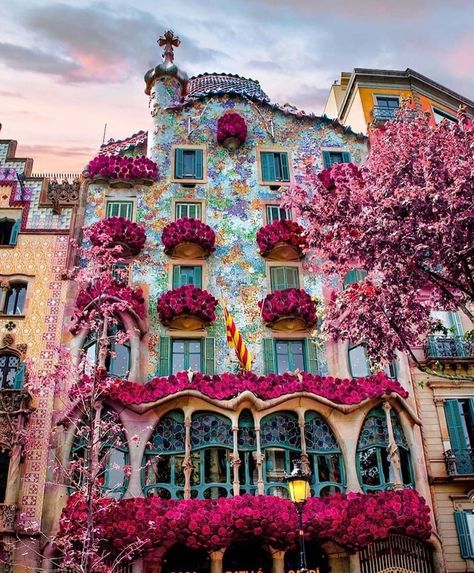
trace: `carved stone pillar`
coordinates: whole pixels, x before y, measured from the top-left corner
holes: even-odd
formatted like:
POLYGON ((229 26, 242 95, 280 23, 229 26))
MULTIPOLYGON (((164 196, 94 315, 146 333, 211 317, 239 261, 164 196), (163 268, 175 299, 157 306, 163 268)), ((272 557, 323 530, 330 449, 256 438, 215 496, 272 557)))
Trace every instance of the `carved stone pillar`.
POLYGON ((272 573, 284 573, 285 571, 284 560, 285 552, 283 551, 276 551, 272 552, 272 573))
POLYGON ((223 567, 223 559, 224 551, 220 550, 221 551, 215 551, 210 553, 211 565, 211 573, 222 573, 223 567))
POLYGON ((16 505, 18 500, 18 495, 20 484, 21 473, 20 468, 22 448, 21 444, 15 444, 10 453, 10 459, 6 492, 5 493, 5 498, 3 503, 7 505, 16 505))
POLYGON ((258 478, 257 483, 257 491, 258 495, 264 495, 263 469, 264 457, 261 450, 260 427, 255 427, 256 439, 256 458, 257 474, 258 478))
POLYGON ((240 492, 239 470, 241 462, 239 455, 238 448, 238 426, 233 426, 232 430, 233 432, 233 452, 231 458, 231 466, 233 470, 233 495, 238 496, 240 492))
POLYGON ((383 406, 385 411, 388 434, 389 444, 387 448, 388 458, 393 474, 394 490, 403 490, 404 488, 400 467, 400 459, 399 450, 394 437, 391 416, 391 406, 389 402, 385 401, 383 406))
POLYGON ((185 479, 184 492, 184 499, 191 499, 191 476, 193 467, 192 463, 191 454, 191 418, 186 416, 185 421, 185 455, 183 463, 183 470, 185 479))
POLYGON ((305 423, 304 412, 299 414, 300 440, 301 438, 301 469, 305 474, 310 475, 311 473, 311 467, 308 455, 307 454, 305 434, 305 423))

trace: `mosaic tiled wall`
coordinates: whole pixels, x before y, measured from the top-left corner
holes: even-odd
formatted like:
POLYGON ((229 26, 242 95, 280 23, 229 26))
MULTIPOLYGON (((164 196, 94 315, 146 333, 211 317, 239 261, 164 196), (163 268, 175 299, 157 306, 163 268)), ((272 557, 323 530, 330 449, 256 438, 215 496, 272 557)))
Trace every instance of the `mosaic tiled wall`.
MULTIPOLYGON (((353 161, 360 162, 366 151, 365 143, 352 134, 336 128, 322 119, 288 115, 264 105, 252 104, 242 99, 221 96, 193 104, 180 110, 159 110, 154 119, 154 131, 148 133, 149 155, 158 165, 159 181, 151 187, 136 187, 137 207, 137 220, 146 227, 151 264, 134 267, 133 281, 149 292, 149 305, 151 318, 149 375, 156 373, 159 336, 165 334, 156 317, 156 301, 160 294, 169 288, 169 274, 171 270, 171 259, 164 254, 160 239, 162 230, 171 218, 172 199, 203 199, 206 203, 205 220, 217 234, 217 248, 208 261, 208 281, 206 287, 214 296, 227 305, 252 353, 256 356, 252 370, 263 373, 262 340, 268 333, 260 318, 257 302, 268 294, 265 260, 259 254, 255 237, 258 230, 263 224, 263 206, 265 202, 279 202, 281 194, 258 184, 256 145, 288 147, 291 166, 295 180, 299 181, 308 169, 318 171, 323 168, 321 147, 343 148, 351 153, 353 161), (208 184, 188 188, 170 182, 172 144, 202 144, 207 146, 207 162, 208 184), (236 111, 245 118, 248 128, 247 142, 233 154, 216 142, 217 117, 228 111, 236 111), (273 125, 274 140, 269 136, 270 121, 273 125)), ((206 334, 216 338, 216 372, 235 369, 229 360, 229 351, 226 345, 223 316, 221 307, 218 319, 206 334)), ((89 224, 104 214, 104 197, 112 191, 106 186, 90 185, 85 224, 89 224)), ((321 282, 318 277, 305 272, 302 286, 313 296, 321 295, 321 282)), ((115 189, 114 196, 119 199, 121 192, 115 189)), ((123 190, 123 194, 129 196, 131 190, 123 190)))

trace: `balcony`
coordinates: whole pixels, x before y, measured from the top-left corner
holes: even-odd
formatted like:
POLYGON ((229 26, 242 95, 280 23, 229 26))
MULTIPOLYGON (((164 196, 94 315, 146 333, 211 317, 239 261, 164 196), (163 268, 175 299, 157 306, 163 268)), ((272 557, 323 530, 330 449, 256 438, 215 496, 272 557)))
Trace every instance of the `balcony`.
POLYGON ((399 107, 391 108, 384 106, 374 106, 372 110, 372 118, 375 123, 381 122, 382 123, 386 121, 395 119, 396 115, 399 110, 399 107))
POLYGON ((15 529, 17 509, 15 505, 0 504, 0 532, 11 532, 15 529))
POLYGON ((470 362, 474 360, 474 342, 467 340, 460 336, 440 336, 432 335, 428 337, 425 347, 425 354, 428 361, 451 362, 470 362))
POLYGON ((472 476, 474 473, 474 452, 470 449, 458 449, 454 450, 449 450, 444 453, 448 476, 449 475, 450 477, 465 476, 472 476))

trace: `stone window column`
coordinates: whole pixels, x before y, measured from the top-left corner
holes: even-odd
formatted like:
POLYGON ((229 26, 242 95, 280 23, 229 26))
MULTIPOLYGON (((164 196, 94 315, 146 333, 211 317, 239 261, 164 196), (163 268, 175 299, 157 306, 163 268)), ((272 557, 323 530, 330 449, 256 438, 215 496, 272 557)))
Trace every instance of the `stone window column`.
POLYGON ((224 552, 225 551, 222 550, 218 551, 210 552, 211 566, 210 572, 213 573, 222 573, 223 569, 223 560, 224 552))
POLYGON ((260 423, 255 426, 256 440, 256 463, 258 475, 257 486, 257 491, 258 495, 263 495, 264 491, 263 470, 264 456, 261 449, 260 428, 260 423))
POLYGON ((183 468, 185 480, 184 491, 184 499, 191 499, 191 476, 193 468, 191 456, 191 424, 192 422, 190 413, 185 413, 185 455, 183 463, 183 468))
POLYGON ((301 467, 302 471, 308 474, 311 474, 311 465, 307 454, 307 450, 305 436, 305 412, 299 412, 298 418, 300 430, 301 444, 301 467))
POLYGON ((238 448, 238 423, 236 427, 235 424, 232 428, 233 436, 233 451, 231 459, 231 466, 233 470, 233 495, 238 496, 240 492, 239 471, 240 466, 241 462, 239 455, 238 448))
POLYGON ((383 407, 385 411, 389 443, 387 449, 389 462, 393 472, 394 490, 400 490, 404 489, 403 481, 401 475, 399 450, 394 437, 391 416, 391 406, 389 402, 385 400, 383 407))

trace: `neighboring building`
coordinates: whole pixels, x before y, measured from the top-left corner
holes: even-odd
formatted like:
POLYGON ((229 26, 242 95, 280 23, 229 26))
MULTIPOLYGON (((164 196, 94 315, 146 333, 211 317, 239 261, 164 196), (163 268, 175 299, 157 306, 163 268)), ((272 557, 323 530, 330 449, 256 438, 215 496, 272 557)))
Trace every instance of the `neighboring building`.
POLYGON ((370 126, 377 127, 383 126, 384 122, 394 118, 402 98, 411 98, 419 108, 427 112, 431 115, 434 122, 439 123, 442 119, 456 120, 456 115, 460 106, 465 106, 468 113, 474 116, 474 102, 441 85, 409 68, 404 71, 356 68, 351 72, 342 72, 339 80, 334 83, 331 87, 324 111, 329 118, 336 118, 343 124, 349 126, 356 132, 367 133, 370 126))
POLYGON ((32 570, 21 567, 36 567, 41 548, 40 527, 43 510, 43 499, 55 388, 45 387, 33 401, 26 388, 30 360, 34 369, 50 371, 55 361, 56 346, 61 341, 66 288, 62 275, 67 267, 69 235, 74 222, 74 206, 79 194, 79 180, 61 183, 32 174, 33 160, 15 157, 17 141, 0 139, 0 450, 0 571, 11 571, 5 563, 16 563, 15 571, 32 570))
MULTIPOLYGON (((324 302, 331 293, 322 286, 321 278, 305 268, 296 248, 274 240, 275 230, 262 232, 273 247, 260 255, 255 236, 262 227, 292 218, 280 205, 284 189, 311 170, 318 172, 336 162, 362 162, 367 151, 367 140, 334 121, 273 104, 256 81, 228 74, 204 74, 189 79, 173 62, 174 36, 166 33, 164 62, 145 75, 153 124, 148 132, 102 146, 100 154, 136 155, 146 142, 148 157, 156 163, 159 177, 152 183, 87 180, 83 222, 87 226, 107 216, 120 215, 145 226, 149 257, 146 261, 129 260, 130 285, 144 289, 148 314, 142 322, 130 315, 118 317, 120 325, 134 332, 130 342, 117 348, 108 368, 111 374, 139 383, 131 386, 132 397, 119 394, 106 406, 118 411, 129 443, 109 456, 114 461, 103 481, 127 513, 126 499, 145 499, 139 511, 140 528, 164 527, 161 514, 158 524, 151 513, 159 506, 148 498, 183 499, 182 512, 193 500, 236 499, 245 492, 254 496, 235 527, 243 532, 227 546, 219 546, 220 529, 197 549, 195 535, 189 533, 189 542, 173 547, 168 540, 187 527, 195 531, 195 521, 173 526, 177 531, 160 530, 130 569, 134 573, 257 571, 280 573, 297 570, 295 551, 283 552, 286 516, 273 514, 244 534, 245 524, 261 496, 265 496, 262 510, 271 511, 273 499, 288 496, 285 476, 298 458, 311 470, 312 496, 324 498, 330 509, 324 531, 308 543, 308 568, 323 573, 396 571, 426 573, 446 571, 435 527, 426 542, 426 514, 418 493, 432 506, 419 419, 408 362, 402 354, 389 372, 391 393, 370 374, 363 347, 332 343, 320 350, 314 343, 314 320, 306 319, 313 308, 305 293, 324 302), (161 322, 156 309, 160 297, 187 284, 208 291, 221 302, 215 320, 203 321, 187 316, 161 322), (253 357, 252 374, 235 376, 239 367, 226 341, 223 307, 227 307, 253 357), (216 235, 216 250, 203 248, 199 237, 163 251, 162 236, 171 223, 187 217, 196 221, 178 223, 177 230, 199 227, 206 236, 216 235), (217 120, 230 111, 244 118, 248 132, 241 147, 236 140, 217 143, 217 120), (258 303, 271 293, 288 289, 293 293, 273 305, 265 326, 258 303), (370 544, 370 530, 380 527, 397 533, 370 544), (360 505, 354 515, 341 507, 355 498, 360 505), (338 492, 360 492, 360 496, 339 502, 338 492), (270 537, 265 528, 269 519, 281 523, 270 537), (176 378, 167 378, 179 371, 178 383, 190 381, 175 392, 176 378), (374 504, 386 499, 391 501, 374 513, 374 504), (293 296, 301 305, 290 305, 293 296)), ((49 491, 46 535, 58 531, 59 511, 66 499, 67 485, 49 491)), ((58 459, 66 461, 80 449, 72 427, 52 445, 58 459)), ((66 335, 75 356, 92 345, 85 332, 66 335)), ((51 570, 54 547, 44 548, 43 570, 51 570)), ((219 516, 217 504, 205 525, 208 530, 219 516)), ((135 523, 130 527, 117 535, 133 535, 135 523)), ((354 272, 345 284, 359 279, 354 272)), ((229 509, 227 524, 236 518, 229 509)))

